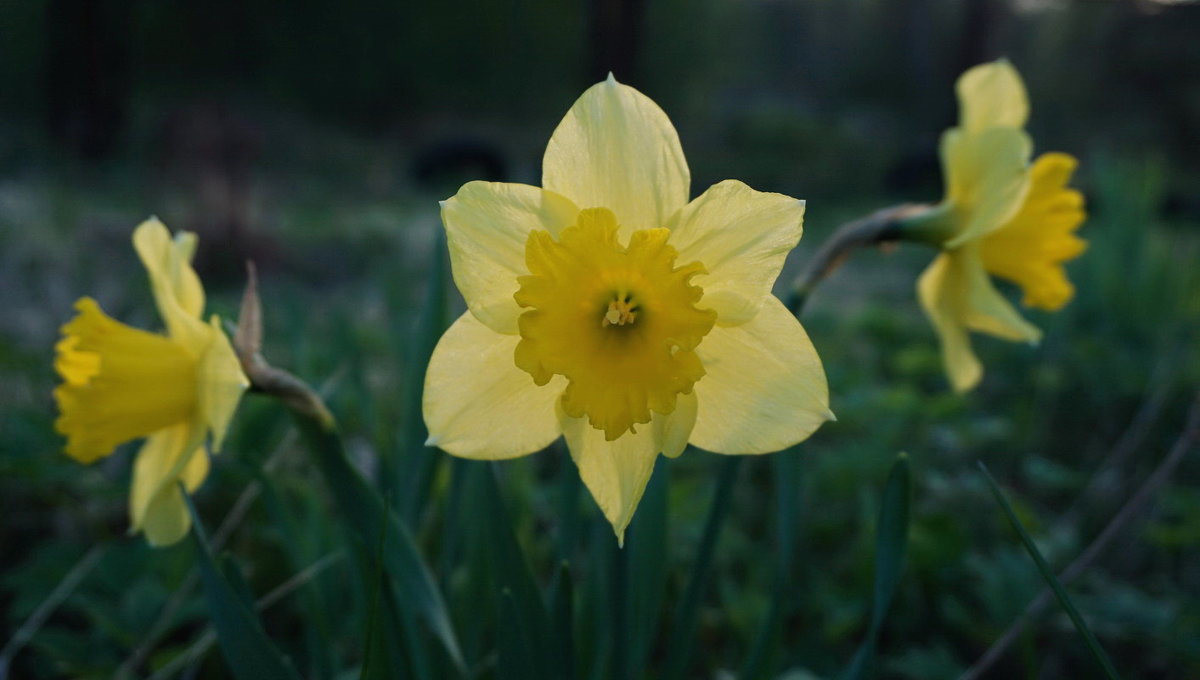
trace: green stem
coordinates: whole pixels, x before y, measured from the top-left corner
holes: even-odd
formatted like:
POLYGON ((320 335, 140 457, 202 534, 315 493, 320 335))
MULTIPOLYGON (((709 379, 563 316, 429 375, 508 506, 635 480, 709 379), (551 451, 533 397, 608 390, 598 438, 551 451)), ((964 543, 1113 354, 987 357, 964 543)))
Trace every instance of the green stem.
POLYGON ((676 613, 662 677, 667 680, 685 677, 690 660, 697 622, 696 613, 711 570, 711 562, 720 529, 729 510, 733 487, 744 456, 728 456, 723 462, 718 477, 718 485, 706 519, 701 541, 680 606, 676 613))
POLYGON ((903 221, 931 210, 931 206, 916 204, 903 204, 879 210, 862 218, 841 225, 821 246, 804 271, 795 281, 787 301, 788 309, 798 316, 812 291, 845 261, 851 252, 860 248, 899 240, 902 236, 901 228, 903 221))
POLYGON ((341 439, 328 421, 311 412, 294 410, 297 428, 334 497, 348 526, 363 545, 372 545, 382 531, 385 542, 383 553, 384 567, 399 590, 398 595, 408 606, 425 620, 434 636, 440 641, 460 676, 467 676, 466 666, 442 596, 436 585, 431 572, 406 526, 395 513, 387 510, 380 496, 347 459, 341 439))

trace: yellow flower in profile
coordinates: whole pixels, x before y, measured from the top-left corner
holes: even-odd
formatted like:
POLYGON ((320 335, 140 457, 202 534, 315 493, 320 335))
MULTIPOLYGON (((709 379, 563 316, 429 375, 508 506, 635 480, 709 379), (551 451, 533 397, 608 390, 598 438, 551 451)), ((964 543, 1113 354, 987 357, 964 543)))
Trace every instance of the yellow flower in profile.
POLYGON ((1054 311, 1066 304, 1074 293, 1062 263, 1081 254, 1087 244, 1073 233, 1085 218, 1082 195, 1066 186, 1077 164, 1073 157, 1060 153, 1046 153, 1029 165, 1032 143, 1023 129, 1029 110, 1025 89, 1018 73, 1005 59, 973 68, 961 75, 956 87, 960 105, 960 125, 942 135, 941 155, 947 190, 943 202, 928 214, 913 221, 911 234, 940 246, 943 251, 918 279, 918 298, 940 337, 946 370, 956 391, 966 391, 980 381, 983 369, 971 347, 968 331, 982 332, 1013 341, 1038 342, 1041 331, 1026 321, 994 287, 988 274, 1009 280, 1022 288, 1024 305, 1054 311))
POLYGON ((195 234, 183 232, 172 239, 164 224, 152 218, 134 230, 133 244, 149 274, 153 294, 168 333, 164 336, 133 328, 109 318, 92 298, 81 298, 75 305, 78 315, 63 327, 54 366, 64 382, 54 392, 60 412, 55 428, 67 438, 66 454, 85 464, 109 455, 120 443, 146 437, 136 459, 130 501, 131 531, 143 531, 149 543, 158 546, 172 544, 186 535, 191 523, 178 483, 182 481, 189 491, 195 490, 207 475, 210 460, 202 448, 209 433, 213 452, 218 449, 242 392, 249 384, 215 314, 207 324, 202 319, 204 292, 190 262, 196 246, 195 234))
POLYGON ((804 202, 782 195, 755 191, 739 181, 722 181, 689 203, 689 171, 673 124, 651 99, 611 78, 586 90, 554 131, 543 158, 543 187, 471 181, 441 206, 455 281, 469 308, 442 336, 427 369, 423 407, 431 444, 460 457, 491 460, 512 458, 541 450, 562 434, 588 488, 621 540, 659 455, 678 456, 688 443, 721 454, 754 454, 778 451, 805 439, 831 416, 824 368, 803 328, 771 291, 785 258, 801 237, 804 202))

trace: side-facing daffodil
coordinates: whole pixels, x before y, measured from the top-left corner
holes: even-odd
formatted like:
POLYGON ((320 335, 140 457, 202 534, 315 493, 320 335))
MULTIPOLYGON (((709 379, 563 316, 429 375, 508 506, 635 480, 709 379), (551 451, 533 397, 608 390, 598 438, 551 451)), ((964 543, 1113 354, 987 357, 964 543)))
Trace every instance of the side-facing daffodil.
POLYGON ((689 203, 689 172, 676 131, 662 110, 645 95, 610 78, 586 90, 554 131, 544 155, 542 188, 519 184, 470 182, 441 205, 454 278, 469 308, 443 335, 431 358, 425 381, 424 412, 431 444, 460 457, 491 460, 512 458, 541 450, 562 434, 586 485, 621 540, 659 455, 678 456, 688 443, 721 454, 754 454, 778 451, 805 439, 831 416, 823 367, 804 329, 770 291, 786 256, 801 237, 804 202, 778 194, 757 192, 739 181, 722 181, 689 203))
POLYGON ((989 274, 1010 280, 1022 289, 1024 305, 1052 311, 1062 308, 1074 293, 1062 263, 1081 254, 1087 245, 1074 233, 1085 218, 1082 195, 1066 186, 1077 164, 1073 157, 1060 153, 1046 153, 1029 164, 1033 144, 1023 129, 1029 109, 1026 91, 1018 73, 1006 59, 971 68, 959 78, 956 88, 960 106, 960 125, 944 133, 940 148, 946 191, 942 204, 908 224, 911 236, 936 244, 943 251, 920 277, 917 288, 920 302, 939 335, 946 370, 955 389, 962 392, 976 386, 982 375, 982 367, 971 347, 968 331, 982 332, 1013 341, 1038 342, 1041 335, 993 286, 989 274))
POLYGON ((190 262, 196 246, 195 234, 180 232, 173 240, 163 223, 151 218, 135 229, 132 243, 148 272, 153 295, 167 331, 165 336, 127 326, 107 316, 93 298, 81 298, 75 305, 78 314, 62 328, 55 366, 63 381, 54 393, 61 412, 55 428, 67 438, 66 454, 85 464, 111 454, 117 445, 145 436, 135 462, 130 500, 131 531, 143 531, 150 543, 157 546, 173 544, 187 534, 191 522, 178 484, 182 482, 190 492, 199 486, 209 471, 209 459, 202 447, 210 434, 212 451, 217 451, 243 390, 249 385, 215 314, 207 324, 202 319, 204 292, 190 262))

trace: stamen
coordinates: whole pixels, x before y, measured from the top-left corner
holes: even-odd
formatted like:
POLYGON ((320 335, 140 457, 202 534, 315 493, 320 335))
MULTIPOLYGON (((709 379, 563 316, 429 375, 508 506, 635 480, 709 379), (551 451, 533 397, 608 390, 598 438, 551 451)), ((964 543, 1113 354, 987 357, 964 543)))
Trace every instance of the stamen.
POLYGON ((602 321, 602 327, 617 326, 622 326, 633 323, 636 319, 637 313, 637 305, 628 299, 628 295, 623 295, 617 299, 611 301, 605 314, 602 321))

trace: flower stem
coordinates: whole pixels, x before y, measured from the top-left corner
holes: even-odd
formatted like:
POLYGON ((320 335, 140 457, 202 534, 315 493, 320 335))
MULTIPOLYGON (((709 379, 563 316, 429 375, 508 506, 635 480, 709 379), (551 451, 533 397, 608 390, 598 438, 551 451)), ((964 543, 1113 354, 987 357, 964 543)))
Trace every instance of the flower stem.
POLYGON ((851 252, 859 248, 900 240, 902 236, 901 225, 904 220, 929 211, 933 206, 921 204, 903 204, 882 209, 863 217, 843 224, 825 241, 813 257, 805 270, 795 281, 787 302, 788 309, 798 316, 809 296, 817 285, 837 269, 851 252))

